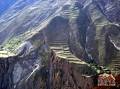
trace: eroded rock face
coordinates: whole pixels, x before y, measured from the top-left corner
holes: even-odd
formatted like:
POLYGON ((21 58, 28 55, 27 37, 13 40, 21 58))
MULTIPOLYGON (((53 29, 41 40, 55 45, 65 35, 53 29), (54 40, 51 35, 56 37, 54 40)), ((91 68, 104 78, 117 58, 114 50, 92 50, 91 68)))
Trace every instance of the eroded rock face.
MULTIPOLYGON (((1 58, 0 65, 1 70, 0 73, 1 78, 0 81, 0 89, 34 89, 32 88, 39 89, 68 89, 66 88, 73 89, 87 89, 88 85, 92 87, 93 87, 94 83, 93 84, 93 79, 89 77, 84 76, 80 75, 82 74, 84 70, 81 70, 81 72, 79 72, 76 70, 74 70, 74 69, 76 65, 72 65, 67 62, 66 60, 55 57, 52 53, 50 59, 50 60, 48 64, 43 66, 42 68, 41 63, 41 59, 35 58, 34 55, 36 54, 32 54, 23 58, 21 57, 17 57, 5 58, 1 58), (84 81, 84 82, 79 83, 81 82, 78 81, 84 81), (86 85, 84 85, 84 83, 85 81, 86 85), (83 87, 85 88, 80 88, 83 87)), ((83 68, 87 68, 87 66, 83 66, 83 68)))
POLYGON ((17 88, 22 87, 22 84, 29 80, 29 78, 35 74, 33 73, 37 73, 35 72, 40 69, 42 64, 41 63, 41 59, 42 59, 40 55, 39 55, 41 52, 37 50, 33 50, 35 51, 32 51, 27 55, 22 56, 22 57, 18 55, 11 57, 5 58, 1 58, 0 61, 0 70, 1 68, 0 75, 1 76, 0 83, 0 89, 19 89, 17 88))
MULTIPOLYGON (((13 88, 13 84, 12 73, 14 69, 13 65, 14 67, 14 60, 13 62, 14 58, 6 58, 8 59, 0 59, 0 88, 3 89, 12 89, 13 88), (11 61, 8 60, 10 59, 11 61)), ((17 58, 16 57, 16 59, 17 59, 17 58)))
POLYGON ((19 82, 20 80, 23 69, 19 63, 16 63, 14 67, 13 74, 13 83, 15 84, 19 82))
MULTIPOLYGON (((48 66, 41 67, 40 69, 36 71, 34 75, 31 76, 31 78, 29 78, 29 80, 21 84, 22 85, 16 88, 19 89, 92 89, 95 85, 93 79, 94 81, 93 77, 88 76, 87 78, 87 76, 83 76, 82 74, 84 70, 80 71, 78 71, 77 72, 76 67, 78 68, 82 68, 82 67, 80 67, 81 65, 78 65, 78 67, 74 64, 71 64, 66 61, 66 60, 58 58, 57 57, 53 55, 53 52, 51 55, 50 61, 48 66)), ((88 67, 83 65, 83 68, 84 68, 88 69, 86 68, 88 67)))
MULTIPOLYGON (((78 71, 79 68, 84 69, 85 67, 87 72, 88 70, 86 69, 89 69, 86 64, 85 66, 84 64, 83 67, 80 67, 83 65, 79 65, 79 63, 77 67, 77 64, 72 64, 63 59, 62 60, 58 58, 52 60, 52 65, 50 69, 52 69, 52 75, 51 79, 52 79, 51 83, 52 81, 51 85, 51 89, 93 89, 91 88, 95 86, 94 85, 93 78, 89 76, 90 77, 84 76, 81 74, 85 74, 84 70, 82 70, 78 71)), ((92 70, 91 73, 92 75, 92 70)))

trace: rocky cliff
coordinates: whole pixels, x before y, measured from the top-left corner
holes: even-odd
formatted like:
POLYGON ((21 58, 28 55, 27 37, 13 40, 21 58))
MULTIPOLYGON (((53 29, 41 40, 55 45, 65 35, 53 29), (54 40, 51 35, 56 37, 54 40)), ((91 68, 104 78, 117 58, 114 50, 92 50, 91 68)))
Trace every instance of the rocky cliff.
POLYGON ((39 0, 17 0, 0 18, 0 45, 1 49, 0 54, 0 89, 91 89, 97 85, 97 74, 100 74, 99 66, 103 66, 111 70, 112 74, 117 75, 120 73, 120 18, 119 14, 120 10, 120 5, 119 7, 120 1, 118 0, 58 0, 47 0, 43 1, 39 0))

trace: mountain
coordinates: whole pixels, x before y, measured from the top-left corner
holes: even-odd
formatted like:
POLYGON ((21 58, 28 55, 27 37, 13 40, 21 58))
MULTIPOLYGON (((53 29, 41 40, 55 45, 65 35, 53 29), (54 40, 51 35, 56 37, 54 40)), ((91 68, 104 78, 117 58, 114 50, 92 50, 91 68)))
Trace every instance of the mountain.
POLYGON ((97 78, 102 70, 105 73, 111 72, 114 76, 118 76, 120 73, 120 15, 119 17, 120 9, 120 0, 18 0, 8 6, 4 13, 1 14, 0 19, 0 77, 1 75, 0 84, 0 89, 91 89, 97 85, 97 78))
POLYGON ((42 1, 40 0, 19 0, 9 8, 6 12, 6 13, 1 16, 0 25, 1 23, 0 30, 1 28, 0 33, 1 34, 3 35, 0 35, 1 40, 0 44, 1 43, 6 39, 8 39, 13 36, 16 35, 20 34, 28 30, 37 29, 38 25, 39 27, 41 23, 43 23, 51 18, 58 13, 60 8, 61 8, 64 2, 65 5, 66 1, 62 1, 54 0, 55 1, 49 0, 42 1), (13 27, 14 26, 16 27, 13 27))

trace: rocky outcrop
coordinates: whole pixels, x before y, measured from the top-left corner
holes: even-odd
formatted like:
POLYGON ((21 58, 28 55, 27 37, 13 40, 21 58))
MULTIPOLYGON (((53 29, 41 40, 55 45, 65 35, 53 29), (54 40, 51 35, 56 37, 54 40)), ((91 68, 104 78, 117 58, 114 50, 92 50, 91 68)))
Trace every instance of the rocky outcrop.
POLYGON ((56 57, 54 58, 53 56, 52 63, 52 67, 51 65, 52 73, 51 73, 52 75, 51 79, 55 81, 52 81, 51 85, 53 85, 51 89, 88 89, 89 86, 89 89, 91 89, 94 85, 93 78, 89 76, 87 77, 88 76, 84 76, 81 74, 85 74, 85 71, 87 75, 87 72, 91 74, 95 72, 93 71, 94 72, 90 71, 86 70, 86 71, 84 70, 85 68, 88 69, 90 68, 86 65, 84 64, 77 64, 71 63, 67 61, 64 59, 60 59, 60 57, 56 57), (84 69, 79 71, 78 71, 79 69, 84 69))
MULTIPOLYGON (((0 89, 33 89, 31 88, 40 89, 62 89, 60 88, 67 89, 65 88, 74 89, 80 89, 84 86, 84 87, 83 89, 88 89, 87 86, 88 85, 92 87, 95 84, 91 83, 93 82, 92 78, 84 76, 82 76, 84 69, 80 70, 79 72, 77 71, 79 68, 90 68, 88 66, 83 64, 83 66, 78 64, 78 67, 75 67, 77 65, 73 64, 73 65, 68 62, 64 59, 61 59, 54 55, 56 54, 52 53, 51 52, 51 57, 49 57, 50 59, 47 64, 45 64, 43 65, 40 56, 36 55, 39 54, 39 51, 36 50, 31 53, 30 54, 23 57, 16 56, 7 58, 1 58, 0 61, 0 70, 1 68, 0 75, 1 76, 0 83, 0 89), (83 82, 78 82, 80 81, 84 81, 83 80, 87 83, 88 83, 85 87, 83 82), (79 75, 79 79, 78 78, 79 75), (76 80, 77 78, 78 80, 76 80), (87 81, 89 82, 86 82, 87 81)), ((42 60, 46 60, 44 59, 42 59, 42 60)), ((47 56, 46 54, 45 56, 47 56)))
MULTIPOLYGON (((13 62, 14 58, 8 58, 6 59, 0 59, 0 78, 1 76, 0 81, 0 88, 3 89, 12 89, 13 87, 13 82, 12 73, 14 69, 13 65, 14 67, 14 60, 13 62), (11 60, 11 61, 10 62, 10 60, 11 60)), ((16 57, 16 59, 17 59, 17 58, 16 57)))
POLYGON ((18 89, 17 87, 21 85, 21 83, 24 83, 24 81, 28 81, 29 78, 38 70, 39 70, 42 64, 41 63, 41 59, 42 59, 40 55, 39 56, 40 52, 37 50, 33 50, 35 51, 31 51, 28 55, 20 56, 19 55, 13 56, 6 58, 0 58, 0 70, 1 68, 0 75, 1 76, 0 83, 0 89, 18 89))

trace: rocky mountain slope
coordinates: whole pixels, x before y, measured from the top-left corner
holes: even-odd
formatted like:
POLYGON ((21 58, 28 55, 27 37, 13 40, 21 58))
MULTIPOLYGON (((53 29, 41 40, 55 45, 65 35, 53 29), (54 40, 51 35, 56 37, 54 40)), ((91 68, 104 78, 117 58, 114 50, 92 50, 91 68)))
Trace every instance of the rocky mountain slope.
POLYGON ((118 0, 17 0, 12 6, 8 8, 4 14, 0 16, 0 48, 1 46, 0 53, 0 89, 91 89, 98 84, 96 84, 97 78, 96 74, 100 73, 99 66, 103 66, 111 70, 112 74, 116 75, 120 74, 120 18, 119 14, 120 10, 120 5, 119 7, 120 1, 118 0))

